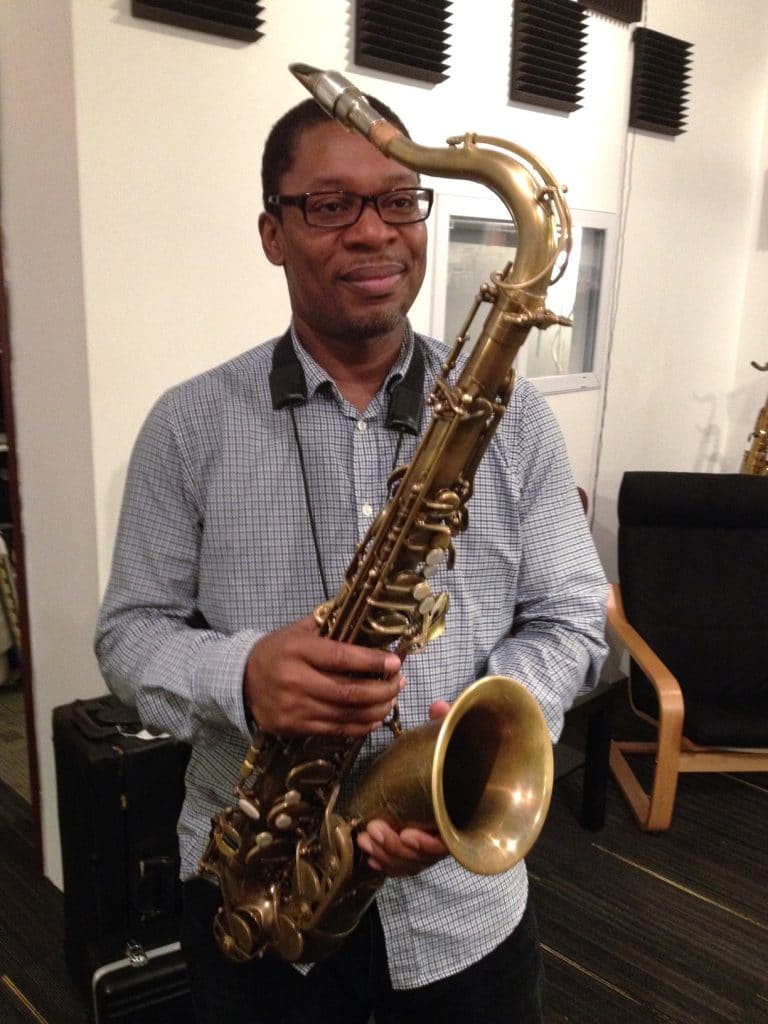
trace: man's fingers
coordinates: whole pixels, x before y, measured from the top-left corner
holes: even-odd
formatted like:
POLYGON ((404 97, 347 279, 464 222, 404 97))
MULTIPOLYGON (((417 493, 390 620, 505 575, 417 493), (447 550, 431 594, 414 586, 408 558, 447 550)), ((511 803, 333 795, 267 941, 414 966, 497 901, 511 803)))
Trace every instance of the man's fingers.
POLYGON ((401 666, 401 659, 391 651, 380 650, 323 638, 317 638, 320 642, 313 646, 313 659, 317 667, 333 674, 344 676, 355 675, 376 678, 389 678, 398 673, 401 666))
POLYGON ((403 844, 411 848, 422 856, 437 859, 447 855, 448 851, 439 836, 419 830, 411 829, 404 829, 400 834, 400 839, 403 844))
POLYGON ((447 850, 439 837, 429 832, 410 828, 397 831, 381 820, 373 819, 358 837, 358 845, 368 858, 368 862, 371 867, 391 875, 413 875, 430 866, 447 854, 447 850))
POLYGON ((447 701, 439 700, 430 705, 429 710, 429 719, 434 720, 439 719, 445 716, 449 711, 451 706, 447 701))

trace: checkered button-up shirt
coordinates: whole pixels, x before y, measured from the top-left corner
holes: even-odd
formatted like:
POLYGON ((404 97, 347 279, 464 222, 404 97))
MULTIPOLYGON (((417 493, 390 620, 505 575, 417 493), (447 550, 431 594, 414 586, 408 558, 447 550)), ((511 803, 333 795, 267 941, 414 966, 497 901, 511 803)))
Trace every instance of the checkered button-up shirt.
MULTIPOLYGON (((265 634, 305 615, 324 598, 290 413, 271 407, 269 376, 275 340, 170 390, 156 403, 141 431, 130 464, 111 575, 97 631, 97 654, 104 677, 115 694, 137 707, 143 721, 193 743, 179 828, 183 877, 193 875, 208 836, 211 817, 228 803, 250 738, 242 700, 243 672, 251 646, 265 634), (208 628, 190 629, 189 618, 199 610, 208 628)), ((539 701, 554 739, 575 693, 595 683, 604 652, 605 583, 570 471, 563 440, 546 403, 526 380, 521 380, 476 475, 467 531, 456 538, 455 568, 441 567, 430 582, 433 592, 451 592, 446 632, 421 654, 407 659, 399 712, 405 728, 424 722, 433 700, 452 700, 478 676, 499 673, 521 679, 539 701)), ((353 552, 384 502, 398 435, 385 425, 389 384, 407 370, 415 338, 411 331, 385 385, 363 414, 346 402, 324 372, 293 339, 307 383, 307 400, 296 413, 320 555, 331 590, 340 583, 353 552)), ((474 876, 448 857, 415 877, 388 879, 377 896, 394 987, 418 987, 451 974, 482 958, 514 929, 526 908, 527 882, 524 862, 499 876, 474 876)), ((429 391, 447 352, 439 342, 419 336, 425 362, 425 394, 429 391)), ((386 729, 369 736, 352 774, 360 772, 389 741, 386 729)), ((407 435, 397 461, 411 461, 418 439, 407 435)))

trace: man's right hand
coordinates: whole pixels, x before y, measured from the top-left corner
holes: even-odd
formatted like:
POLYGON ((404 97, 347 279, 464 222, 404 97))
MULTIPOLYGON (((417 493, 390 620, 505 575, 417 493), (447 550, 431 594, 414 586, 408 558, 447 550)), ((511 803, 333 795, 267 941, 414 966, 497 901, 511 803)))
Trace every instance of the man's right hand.
POLYGON ((391 652, 341 642, 322 637, 312 615, 267 635, 252 648, 246 666, 243 683, 244 700, 260 728, 279 735, 324 734, 364 736, 387 717, 404 682, 400 659, 391 652))

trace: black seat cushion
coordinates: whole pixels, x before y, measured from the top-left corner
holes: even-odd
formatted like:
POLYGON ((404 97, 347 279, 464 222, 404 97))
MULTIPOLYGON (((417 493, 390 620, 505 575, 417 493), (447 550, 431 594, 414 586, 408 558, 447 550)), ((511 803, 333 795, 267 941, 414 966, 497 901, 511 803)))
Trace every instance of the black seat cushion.
MULTIPOLYGON (((692 742, 701 746, 755 748, 768 747, 768 693, 754 697, 747 697, 736 702, 717 699, 699 699, 685 696, 683 734, 692 742)), ((658 716, 658 704, 652 686, 633 665, 630 678, 632 698, 635 705, 655 720, 658 716)))

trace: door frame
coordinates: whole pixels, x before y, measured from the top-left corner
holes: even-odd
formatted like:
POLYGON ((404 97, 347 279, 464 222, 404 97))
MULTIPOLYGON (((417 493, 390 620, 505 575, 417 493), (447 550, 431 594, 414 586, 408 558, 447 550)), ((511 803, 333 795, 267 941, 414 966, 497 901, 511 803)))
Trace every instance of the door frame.
POLYGON ((9 499, 13 538, 13 561, 16 575, 17 609, 21 644, 20 657, 20 671, 23 696, 28 768, 36 866, 40 874, 43 870, 42 833, 37 740, 34 710, 33 679, 26 579, 24 542, 18 468, 12 382, 12 361, 9 308, 5 280, 2 243, 0 245, 0 390, 8 450, 9 499))

